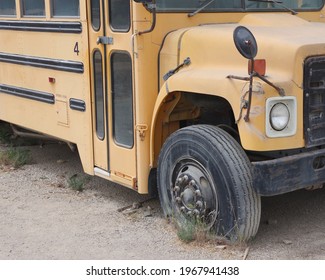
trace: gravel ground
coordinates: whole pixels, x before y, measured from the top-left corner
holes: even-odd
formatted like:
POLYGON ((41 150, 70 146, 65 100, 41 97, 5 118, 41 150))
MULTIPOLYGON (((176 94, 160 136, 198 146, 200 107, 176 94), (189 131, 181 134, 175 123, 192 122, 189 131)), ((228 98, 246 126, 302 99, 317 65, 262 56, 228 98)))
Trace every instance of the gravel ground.
MULTIPOLYGON (((247 244, 221 246, 215 241, 205 241, 201 240, 189 243, 184 243, 178 239, 175 228, 163 218, 158 200, 150 200, 143 203, 143 207, 132 210, 118 211, 123 208, 148 199, 148 197, 139 195, 133 191, 98 178, 84 176, 77 152, 73 154, 66 145, 48 144, 42 147, 36 146, 26 147, 31 151, 33 163, 18 169, 0 167, 0 259, 204 259, 242 259, 246 255, 247 259, 325 259, 325 188, 311 192, 305 190, 271 198, 262 198, 262 218, 259 231, 255 239, 247 244), (68 179, 75 174, 84 179, 85 187, 84 192, 78 192, 69 188, 68 179)), ((8 148, 1 146, 2 150, 8 148)))

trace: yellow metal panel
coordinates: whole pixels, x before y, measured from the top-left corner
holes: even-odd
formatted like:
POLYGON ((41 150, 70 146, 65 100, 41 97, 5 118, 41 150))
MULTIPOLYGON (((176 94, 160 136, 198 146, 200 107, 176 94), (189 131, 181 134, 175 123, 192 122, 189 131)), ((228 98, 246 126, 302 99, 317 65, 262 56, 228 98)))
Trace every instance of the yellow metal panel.
POLYGON ((69 125, 68 116, 68 108, 67 101, 65 100, 58 100, 57 98, 56 102, 57 116, 57 120, 59 125, 67 126, 69 125))

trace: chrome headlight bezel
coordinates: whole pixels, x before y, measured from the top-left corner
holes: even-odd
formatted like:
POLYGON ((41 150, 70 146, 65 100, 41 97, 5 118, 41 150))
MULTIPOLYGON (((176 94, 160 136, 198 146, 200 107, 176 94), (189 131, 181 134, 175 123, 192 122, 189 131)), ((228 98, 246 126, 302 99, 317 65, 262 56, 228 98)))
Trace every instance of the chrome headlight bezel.
POLYGON ((297 106, 296 97, 290 96, 285 96, 283 97, 274 97, 266 99, 266 133, 267 137, 273 138, 282 137, 287 137, 296 134, 297 128, 297 106))

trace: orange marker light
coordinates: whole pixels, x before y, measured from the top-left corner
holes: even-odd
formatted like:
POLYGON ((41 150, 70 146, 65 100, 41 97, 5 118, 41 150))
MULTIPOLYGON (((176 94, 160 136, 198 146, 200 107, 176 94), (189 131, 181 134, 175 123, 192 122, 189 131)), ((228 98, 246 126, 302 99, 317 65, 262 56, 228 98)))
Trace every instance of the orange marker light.
MULTIPOLYGON (((265 76, 266 72, 266 60, 264 59, 257 59, 255 60, 254 61, 254 68, 253 70, 259 74, 259 75, 264 76, 265 76)), ((251 60, 249 60, 248 65, 248 73, 250 73, 252 72, 252 65, 251 60)))

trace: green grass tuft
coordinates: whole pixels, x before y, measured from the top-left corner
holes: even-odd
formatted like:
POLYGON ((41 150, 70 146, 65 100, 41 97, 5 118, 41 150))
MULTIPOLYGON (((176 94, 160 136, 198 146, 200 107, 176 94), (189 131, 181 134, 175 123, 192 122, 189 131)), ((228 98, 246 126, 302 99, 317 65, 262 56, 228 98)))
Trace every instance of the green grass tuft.
POLYGON ((207 229, 205 223, 200 220, 201 219, 191 218, 186 218, 188 219, 184 219, 181 223, 178 223, 178 230, 177 232, 178 238, 184 242, 188 243, 194 241, 194 240, 199 241, 205 241, 209 239, 210 230, 207 229))
POLYGON ((20 148, 10 147, 9 149, 2 151, 0 151, 0 164, 2 165, 11 166, 15 168, 18 168, 27 164, 31 163, 32 158, 29 150, 20 148))
POLYGON ((73 174, 68 180, 68 186, 72 189, 76 191, 81 192, 84 190, 84 185, 89 181, 89 177, 85 176, 81 176, 77 174, 73 174))

